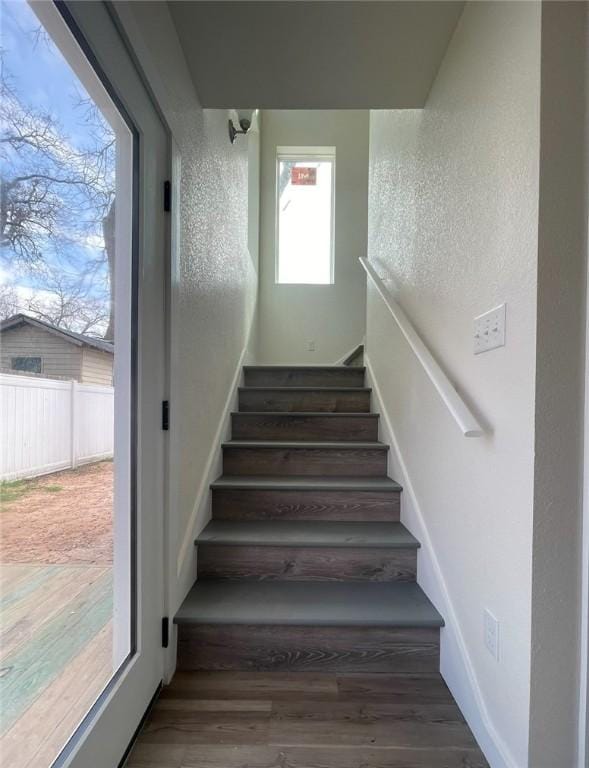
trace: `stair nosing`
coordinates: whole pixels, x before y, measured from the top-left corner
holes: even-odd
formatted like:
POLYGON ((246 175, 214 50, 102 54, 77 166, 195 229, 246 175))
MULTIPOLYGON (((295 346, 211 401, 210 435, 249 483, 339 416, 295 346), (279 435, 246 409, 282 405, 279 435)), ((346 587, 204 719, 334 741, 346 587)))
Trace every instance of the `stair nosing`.
POLYGON ((233 475, 222 475, 210 484, 210 488, 214 490, 228 489, 239 490, 288 490, 311 491, 319 490, 366 491, 379 491, 397 493, 403 490, 401 485, 391 478, 377 476, 373 478, 367 477, 339 477, 288 475, 277 476, 261 475, 251 475, 247 476, 233 475), (382 483, 379 488, 369 484, 375 481, 382 483), (228 478, 230 482, 226 484, 228 478), (292 482, 297 480, 301 482, 292 482))
POLYGON ((257 417, 262 416, 266 417, 271 416, 282 416, 306 418, 311 417, 340 417, 367 418, 379 419, 381 414, 369 412, 337 412, 329 411, 323 412, 319 411, 313 412, 296 411, 292 412, 282 411, 232 411, 231 416, 257 417))
POLYGON ((358 371, 366 372, 366 366, 348 366, 342 365, 338 366, 322 365, 292 366, 284 365, 246 365, 242 367, 244 371, 296 371, 335 371, 337 372, 358 371))
POLYGON ((355 549, 378 550, 419 550, 421 546, 420 542, 388 543, 371 543, 355 542, 343 543, 328 541, 318 543, 301 541, 289 542, 285 543, 276 541, 272 542, 254 539, 247 541, 229 540, 202 540, 195 538, 194 545, 200 547, 217 547, 221 546, 235 548, 253 547, 266 548, 293 549, 355 549))
POLYGON ((286 441, 278 440, 274 441, 264 440, 255 441, 249 440, 233 440, 222 443, 222 448, 265 449, 308 449, 327 450, 331 449, 360 450, 374 450, 386 452, 390 450, 390 445, 377 441, 372 442, 362 441, 355 442, 351 441, 286 441))
MULTIPOLYGON (((229 625, 338 627, 438 629, 444 626, 444 620, 417 582, 345 582, 231 581, 212 579, 203 579, 195 583, 174 619, 174 623, 180 625, 229 625), (378 612, 395 607, 395 598, 399 599, 403 595, 403 600, 418 600, 417 612, 424 611, 428 616, 403 618, 405 605, 396 617, 377 617, 378 612), (236 594, 242 609, 249 594, 254 601, 265 597, 264 607, 254 606, 249 614, 236 615, 230 603, 224 616, 223 591, 235 601, 236 594), (209 589, 215 599, 213 612, 207 615, 208 605, 199 615, 197 606, 184 607, 199 592, 206 594, 209 589), (325 601, 325 609, 320 605, 320 612, 306 600, 308 595, 325 601), (379 592, 377 605, 372 616, 366 613, 366 608, 379 592), (336 619, 333 608, 340 615, 336 619), (289 599, 294 602, 288 606, 289 599)), ((409 613, 417 607, 409 605, 409 613)))
POLYGON ((223 538, 223 530, 216 534, 216 538, 202 538, 209 528, 229 528, 246 531, 266 528, 278 532, 282 529, 297 528, 297 521, 244 521, 231 521, 228 525, 225 521, 211 520, 193 542, 198 546, 261 547, 296 548, 318 549, 323 548, 350 549, 416 550, 422 547, 420 543, 401 522, 396 521, 387 523, 368 521, 300 521, 301 533, 289 531, 285 534, 296 538, 288 541, 264 539, 254 534, 248 539, 231 538, 231 534, 224 534, 228 538, 223 538), (333 535, 339 530, 354 528, 362 529, 377 529, 383 537, 387 534, 383 529, 390 528, 388 535, 395 531, 398 537, 406 536, 405 540, 387 541, 383 539, 370 541, 355 541, 350 530, 348 539, 329 539, 327 532, 324 540, 305 540, 303 532, 309 532, 314 528, 331 528, 333 535), (297 534, 300 538, 296 539, 297 534))
POLYGON ((372 392, 372 388, 368 387, 354 387, 334 386, 330 387, 316 386, 240 386, 238 389, 239 392, 264 391, 276 391, 299 392, 305 391, 320 392, 331 392, 335 391, 342 392, 372 392))

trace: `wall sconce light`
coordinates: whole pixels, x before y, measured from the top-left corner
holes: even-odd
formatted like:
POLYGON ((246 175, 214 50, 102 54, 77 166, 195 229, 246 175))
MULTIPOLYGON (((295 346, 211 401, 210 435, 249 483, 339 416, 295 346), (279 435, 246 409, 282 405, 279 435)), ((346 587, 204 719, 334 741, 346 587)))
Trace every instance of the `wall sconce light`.
POLYGON ((235 141, 236 137, 239 135, 246 135, 249 130, 251 126, 251 121, 246 118, 240 118, 239 123, 241 130, 237 130, 234 125, 232 119, 228 119, 228 127, 229 137, 232 145, 235 141))

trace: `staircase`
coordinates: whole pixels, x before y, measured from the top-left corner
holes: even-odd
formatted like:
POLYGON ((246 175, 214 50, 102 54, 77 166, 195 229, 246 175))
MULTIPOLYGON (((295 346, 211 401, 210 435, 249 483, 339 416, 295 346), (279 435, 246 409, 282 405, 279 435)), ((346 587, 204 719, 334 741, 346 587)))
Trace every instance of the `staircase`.
POLYGON ((266 671, 435 673, 439 667, 439 630, 444 621, 416 583, 416 562, 419 543, 399 521, 401 487, 386 475, 388 447, 378 441, 378 415, 370 412, 371 390, 365 387, 363 367, 253 367, 244 368, 244 386, 239 391, 239 412, 232 414, 232 440, 223 446, 223 474, 212 486, 212 519, 197 539, 198 579, 175 618, 178 629, 178 669, 183 670, 245 670, 266 671))

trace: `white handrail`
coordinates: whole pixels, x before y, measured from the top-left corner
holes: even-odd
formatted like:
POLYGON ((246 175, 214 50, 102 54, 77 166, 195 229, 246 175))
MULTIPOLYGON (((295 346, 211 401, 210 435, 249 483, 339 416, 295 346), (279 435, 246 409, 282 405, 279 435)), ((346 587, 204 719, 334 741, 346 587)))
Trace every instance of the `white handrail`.
POLYGON ((405 338, 465 437, 479 437, 484 434, 484 430, 460 396, 444 372, 435 360, 414 328, 409 319, 387 290, 380 277, 366 258, 360 257, 360 262, 395 320, 400 330, 405 338))

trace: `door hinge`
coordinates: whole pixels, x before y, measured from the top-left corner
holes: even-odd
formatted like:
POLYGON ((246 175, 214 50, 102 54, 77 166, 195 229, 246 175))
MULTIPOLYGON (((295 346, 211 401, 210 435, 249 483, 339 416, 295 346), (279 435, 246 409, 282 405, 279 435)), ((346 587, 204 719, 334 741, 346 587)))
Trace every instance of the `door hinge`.
POLYGON ((162 617, 162 648, 168 648, 169 644, 169 617, 162 617))
POLYGON ((165 399, 162 403, 162 430, 167 431, 169 430, 169 401, 165 399))
POLYGON ((163 188, 163 200, 164 212, 171 212, 171 183, 169 180, 165 180, 163 188))

